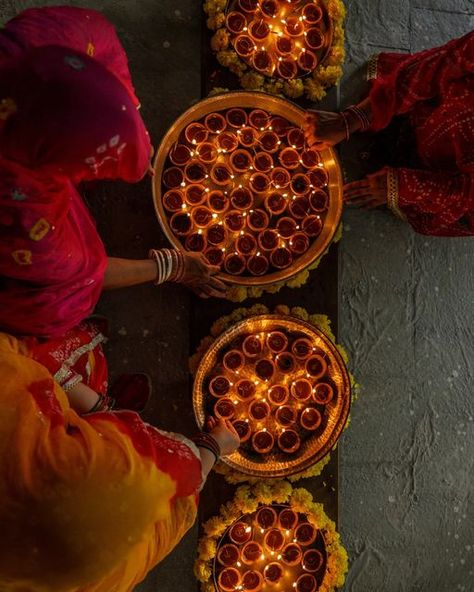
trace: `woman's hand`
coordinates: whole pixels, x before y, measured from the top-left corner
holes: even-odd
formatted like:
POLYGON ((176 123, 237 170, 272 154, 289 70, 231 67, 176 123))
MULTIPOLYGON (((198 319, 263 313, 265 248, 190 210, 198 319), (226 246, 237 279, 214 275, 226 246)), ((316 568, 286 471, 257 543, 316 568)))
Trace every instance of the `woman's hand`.
POLYGON ((217 420, 215 417, 209 417, 206 422, 207 431, 212 435, 219 445, 222 456, 226 456, 237 450, 240 445, 240 438, 230 421, 222 419, 217 420))
POLYGON ((385 170, 381 170, 376 173, 369 175, 363 180, 350 183, 344 186, 344 200, 346 204, 359 206, 366 209, 370 209, 387 204, 387 174, 385 170))
POLYGON ((333 146, 346 139, 347 132, 343 117, 340 113, 321 111, 306 111, 304 130, 306 141, 310 147, 321 148, 333 146))
POLYGON ((213 266, 209 264, 201 253, 183 253, 184 259, 184 274, 180 282, 190 288, 199 296, 206 298, 211 296, 218 297, 224 297, 226 292, 226 285, 216 277, 220 270, 219 266, 213 266))

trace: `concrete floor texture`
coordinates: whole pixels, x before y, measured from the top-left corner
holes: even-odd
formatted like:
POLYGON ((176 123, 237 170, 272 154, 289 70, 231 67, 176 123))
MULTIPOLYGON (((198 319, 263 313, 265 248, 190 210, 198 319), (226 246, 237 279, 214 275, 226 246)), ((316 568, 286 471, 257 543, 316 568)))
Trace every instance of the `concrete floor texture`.
MULTIPOLYGON (((351 368, 364 389, 353 408, 351 424, 340 443, 340 530, 352 564, 344 589, 348 592, 474 592, 474 402, 472 382, 474 371, 474 272, 474 239, 427 238, 419 235, 385 211, 368 212, 351 210, 344 213, 344 234, 339 253, 339 338, 351 356, 351 368)), ((201 0, 99 0, 74 4, 102 10, 115 25, 129 57, 135 87, 142 102, 144 118, 156 145, 174 119, 201 96, 201 0)), ((190 380, 186 367, 190 351, 191 295, 179 287, 167 286, 159 289, 146 287, 105 295, 99 308, 111 319, 111 336, 108 353, 112 373, 143 370, 151 373, 156 391, 147 418, 160 427, 191 434, 195 428, 189 396, 190 380)), ((474 0, 347 0, 345 76, 339 87, 331 90, 325 103, 344 107, 364 95, 364 65, 369 55, 379 51, 412 52, 442 43, 474 28, 474 0)), ((118 183, 99 184, 86 195, 111 255, 140 258, 149 247, 166 245, 153 211, 149 179, 133 187, 118 183)), ((178 592, 198 589, 192 573, 198 527, 193 528, 178 547, 136 590, 143 592, 178 592)), ((356 137, 340 149, 346 181, 361 178, 371 167, 372 137, 356 137)), ((48 1, 0 0, 0 21, 5 21, 26 7, 56 4, 48 1)))

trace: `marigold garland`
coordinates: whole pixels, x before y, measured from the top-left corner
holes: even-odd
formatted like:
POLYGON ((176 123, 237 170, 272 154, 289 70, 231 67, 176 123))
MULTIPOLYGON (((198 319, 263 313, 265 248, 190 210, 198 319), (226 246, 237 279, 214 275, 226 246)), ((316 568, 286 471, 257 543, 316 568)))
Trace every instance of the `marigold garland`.
POLYGON ((301 488, 295 489, 288 481, 281 480, 273 482, 260 482, 251 486, 247 485, 241 486, 237 489, 233 500, 229 501, 220 508, 220 515, 213 517, 203 525, 205 535, 199 540, 198 551, 198 558, 195 563, 194 570, 196 577, 201 583, 201 592, 215 592, 215 587, 213 583, 213 569, 212 564, 216 554, 218 540, 229 526, 242 515, 255 512, 260 504, 287 503, 294 511, 306 514, 310 522, 323 532, 327 554, 327 569, 318 592, 331 592, 344 584, 346 574, 348 570, 348 558, 346 550, 342 545, 335 524, 325 513, 322 504, 313 502, 313 496, 305 489, 301 488))
MULTIPOLYGON (((192 375, 196 375, 200 362, 215 339, 236 323, 247 318, 264 314, 270 314, 270 310, 264 304, 256 304, 249 308, 236 308, 231 314, 221 317, 211 325, 210 335, 202 339, 195 353, 189 360, 189 368, 192 375)), ((325 315, 311 314, 301 307, 290 308, 285 305, 277 305, 273 313, 297 318, 310 323, 319 329, 335 344, 345 363, 348 363, 349 357, 343 346, 336 343, 336 339, 331 329, 331 320, 325 315)), ((252 477, 234 469, 222 462, 218 462, 214 468, 216 472, 223 475, 228 483, 235 484, 245 482, 253 484, 263 481, 261 479, 252 477)), ((304 478, 316 477, 321 474, 330 459, 330 453, 322 459, 304 471, 291 475, 287 479, 294 482, 304 478)), ((349 373, 351 383, 352 401, 356 400, 360 387, 356 382, 353 375, 349 373)), ((349 424, 350 419, 347 420, 346 429, 349 424)))
POLYGON ((239 77, 242 88, 249 90, 265 91, 271 94, 281 94, 291 98, 300 98, 303 94, 312 101, 319 101, 326 95, 326 88, 337 83, 343 74, 342 67, 345 58, 344 41, 344 29, 343 25, 346 11, 342 0, 322 0, 333 22, 333 33, 332 44, 324 62, 317 67, 311 75, 303 79, 299 78, 288 81, 278 78, 269 78, 259 74, 247 66, 239 57, 230 44, 230 38, 225 25, 225 11, 228 0, 204 0, 204 11, 208 15, 207 22, 208 28, 215 32, 211 40, 211 46, 216 55, 218 62, 239 77))

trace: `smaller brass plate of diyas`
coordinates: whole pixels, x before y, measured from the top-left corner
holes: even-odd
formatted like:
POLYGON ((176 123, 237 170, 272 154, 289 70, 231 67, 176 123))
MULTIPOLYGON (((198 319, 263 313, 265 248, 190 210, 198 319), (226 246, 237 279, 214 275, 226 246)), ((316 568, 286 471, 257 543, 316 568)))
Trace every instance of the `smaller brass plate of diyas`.
POLYGON ((222 459, 231 467, 245 474, 261 477, 283 477, 304 471, 327 455, 337 442, 348 419, 351 400, 350 378, 344 362, 337 348, 325 334, 310 324, 293 317, 278 315, 259 315, 238 323, 221 335, 208 350, 201 361, 194 381, 193 400, 196 419, 201 429, 208 415, 220 416, 232 422, 241 436, 241 444, 238 451, 222 459))

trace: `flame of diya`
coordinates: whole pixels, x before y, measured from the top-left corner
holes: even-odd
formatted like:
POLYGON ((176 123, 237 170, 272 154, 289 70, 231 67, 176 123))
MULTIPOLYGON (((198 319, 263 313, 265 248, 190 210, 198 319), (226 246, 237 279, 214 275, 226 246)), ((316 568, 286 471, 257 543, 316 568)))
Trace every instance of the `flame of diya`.
POLYGON ((298 1, 268 0, 233 0, 226 18, 226 27, 235 50, 241 58, 260 72, 269 76, 279 76, 286 79, 300 77, 314 70, 322 56, 321 52, 328 42, 324 11, 321 5, 311 2, 304 4, 298 1), (303 60, 308 53, 313 54, 310 61, 303 60))
POLYGON ((242 545, 251 539, 252 535, 252 529, 249 525, 244 522, 236 522, 231 528, 229 532, 229 536, 232 541, 238 545, 242 545))
MULTIPOLYGON (((200 120, 188 124, 170 148, 162 177, 163 192, 162 203, 171 230, 187 251, 203 253, 211 264, 220 266, 228 275, 258 277, 290 268, 296 260, 307 252, 322 232, 329 205, 328 177, 317 151, 307 146, 303 131, 284 118, 260 109, 246 109, 238 107, 207 114, 200 120)), ((265 42, 268 24, 260 16, 250 28, 246 18, 255 13, 245 11, 237 0, 227 19, 227 24, 237 35, 236 39, 247 36, 252 46, 265 42), (254 38, 264 36, 257 42, 254 38)), ((279 50, 285 50, 285 40, 294 46, 294 39, 285 34, 275 35, 272 29, 267 38, 277 37, 279 50)), ((280 12, 282 2, 267 0, 267 4, 257 3, 256 11, 271 12, 276 5, 280 12)), ((289 57, 285 56, 275 67, 283 70, 289 57)), ((311 55, 311 49, 304 48, 300 61, 311 55)), ((319 13, 317 9, 310 17, 315 19, 319 13)))

